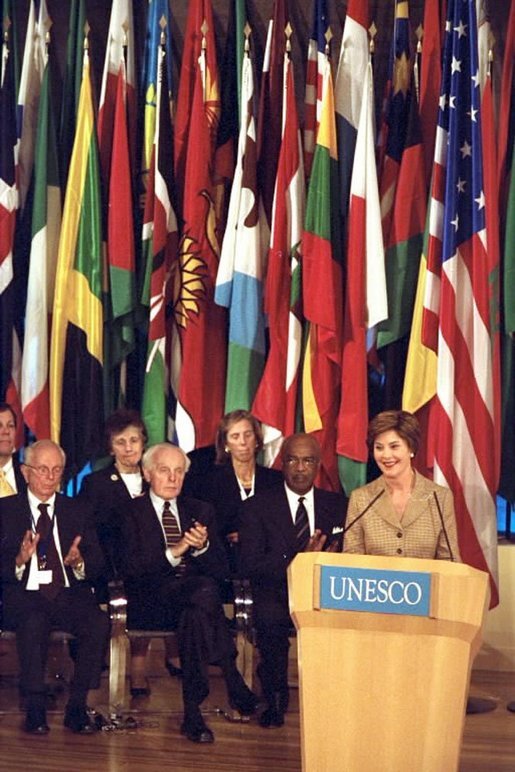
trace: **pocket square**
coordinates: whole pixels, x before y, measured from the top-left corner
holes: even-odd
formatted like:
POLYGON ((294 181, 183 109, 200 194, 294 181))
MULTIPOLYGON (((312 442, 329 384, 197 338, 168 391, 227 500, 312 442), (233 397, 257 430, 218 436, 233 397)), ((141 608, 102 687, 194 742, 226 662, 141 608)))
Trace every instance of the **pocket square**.
POLYGON ((344 528, 341 526, 334 526, 332 530, 332 535, 337 534, 343 532, 344 528))

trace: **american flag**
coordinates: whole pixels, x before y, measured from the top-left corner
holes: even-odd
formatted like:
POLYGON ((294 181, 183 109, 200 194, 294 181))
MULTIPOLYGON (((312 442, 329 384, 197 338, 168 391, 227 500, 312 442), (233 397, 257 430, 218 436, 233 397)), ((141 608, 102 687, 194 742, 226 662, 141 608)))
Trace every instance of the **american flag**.
POLYGON ((461 553, 465 562, 490 573, 492 580, 492 606, 497 603, 497 536, 495 498, 497 474, 493 444, 497 435, 495 427, 492 341, 495 298, 491 297, 488 261, 480 111, 480 87, 475 0, 451 0, 448 6, 430 211, 430 232, 428 254, 428 278, 424 303, 423 342, 437 352, 437 394, 431 419, 434 448, 434 480, 451 488, 454 494, 461 553))

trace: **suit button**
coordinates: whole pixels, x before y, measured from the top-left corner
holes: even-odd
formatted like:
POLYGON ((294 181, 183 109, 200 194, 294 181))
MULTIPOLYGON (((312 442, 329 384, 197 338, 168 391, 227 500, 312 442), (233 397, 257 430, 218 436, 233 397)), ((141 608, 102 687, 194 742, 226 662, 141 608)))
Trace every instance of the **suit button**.
POLYGON ((397 535, 398 538, 402 538, 402 532, 398 532, 397 535))
POLYGON ((400 548, 399 547, 396 551, 398 555, 402 554, 403 550, 400 548))

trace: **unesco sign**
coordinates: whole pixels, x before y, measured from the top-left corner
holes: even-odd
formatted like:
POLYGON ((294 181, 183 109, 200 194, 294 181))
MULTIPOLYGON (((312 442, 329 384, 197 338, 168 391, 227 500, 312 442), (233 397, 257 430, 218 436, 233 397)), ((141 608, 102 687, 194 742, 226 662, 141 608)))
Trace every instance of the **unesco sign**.
POLYGON ((430 616, 431 584, 431 574, 418 572, 346 567, 322 565, 320 575, 320 609, 331 609, 420 616, 430 616))

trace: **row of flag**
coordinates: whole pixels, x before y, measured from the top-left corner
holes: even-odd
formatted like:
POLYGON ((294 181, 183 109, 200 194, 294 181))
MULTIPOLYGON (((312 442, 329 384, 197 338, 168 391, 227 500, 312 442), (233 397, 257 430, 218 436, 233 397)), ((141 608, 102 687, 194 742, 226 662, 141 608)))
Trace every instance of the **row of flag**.
POLYGON ((18 407, 26 428, 37 438, 51 436, 66 448, 71 473, 99 454, 103 417, 122 403, 141 408, 152 442, 174 437, 186 451, 211 445, 222 413, 239 408, 251 409, 264 426, 266 463, 274 464, 283 437, 299 429, 315 434, 323 450, 319 484, 349 491, 366 481, 368 417, 382 407, 403 407, 419 415, 426 436, 418 464, 454 491, 463 559, 496 575, 496 492, 515 500, 513 386, 515 182, 510 183, 513 158, 513 61, 515 10, 511 10, 507 28, 499 110, 495 112, 489 56, 492 36, 482 0, 449 0, 442 15, 439 0, 425 0, 422 45, 413 52, 408 0, 396 0, 390 59, 379 126, 375 117, 374 33, 367 0, 348 0, 338 64, 331 62, 326 0, 314 0, 301 127, 291 49, 293 37, 286 0, 274 0, 262 70, 258 75, 244 0, 232 0, 224 64, 219 70, 211 0, 189 0, 178 88, 172 78, 171 12, 168 0, 149 0, 142 72, 137 74, 132 2, 113 0, 98 106, 91 85, 89 39, 84 0, 71 1, 65 82, 60 112, 54 107, 52 27, 45 0, 30 0, 24 53, 18 69, 11 0, 3 0, 4 33, 0 97, 0 320, 1 396, 18 407), (22 240, 30 228, 30 248, 22 240))

